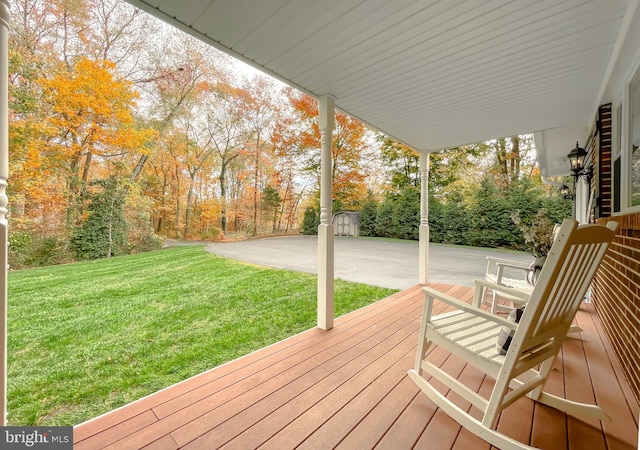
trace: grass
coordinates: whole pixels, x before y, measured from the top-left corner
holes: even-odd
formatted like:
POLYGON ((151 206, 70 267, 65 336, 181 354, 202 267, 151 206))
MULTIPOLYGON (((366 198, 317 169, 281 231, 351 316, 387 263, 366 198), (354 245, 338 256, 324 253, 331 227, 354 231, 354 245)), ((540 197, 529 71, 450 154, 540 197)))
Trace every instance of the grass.
MULTIPOLYGON (((312 327, 316 324, 316 275, 260 267, 234 261, 206 253, 201 246, 190 246, 110 259, 12 272, 9 276, 9 355, 8 404, 10 425, 73 425, 89 419, 228 361, 312 327)), ((335 309, 338 316, 392 294, 394 290, 335 280, 335 309)))

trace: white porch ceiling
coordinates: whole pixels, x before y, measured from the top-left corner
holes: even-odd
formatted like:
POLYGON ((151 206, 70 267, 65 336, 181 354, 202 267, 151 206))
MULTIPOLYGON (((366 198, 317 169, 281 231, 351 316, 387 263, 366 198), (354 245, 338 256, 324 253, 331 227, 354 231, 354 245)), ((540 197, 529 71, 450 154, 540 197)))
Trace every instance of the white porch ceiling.
MULTIPOLYGON (((592 122, 601 96, 629 0, 421 0, 126 0, 131 3, 218 48, 316 97, 329 94, 336 98, 336 105, 345 112, 419 150, 430 151, 505 136, 567 127, 582 130, 592 122)), ((568 153, 578 139, 583 143, 587 136, 573 136, 559 151, 568 153)))

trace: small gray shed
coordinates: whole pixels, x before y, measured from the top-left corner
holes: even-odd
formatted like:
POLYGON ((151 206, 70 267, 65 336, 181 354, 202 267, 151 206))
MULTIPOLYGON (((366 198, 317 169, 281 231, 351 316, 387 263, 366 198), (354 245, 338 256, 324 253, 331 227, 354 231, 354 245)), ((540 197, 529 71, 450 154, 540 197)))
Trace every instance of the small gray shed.
POLYGON ((346 212, 344 211, 334 214, 332 222, 334 226, 334 234, 338 236, 360 236, 360 212, 346 212))

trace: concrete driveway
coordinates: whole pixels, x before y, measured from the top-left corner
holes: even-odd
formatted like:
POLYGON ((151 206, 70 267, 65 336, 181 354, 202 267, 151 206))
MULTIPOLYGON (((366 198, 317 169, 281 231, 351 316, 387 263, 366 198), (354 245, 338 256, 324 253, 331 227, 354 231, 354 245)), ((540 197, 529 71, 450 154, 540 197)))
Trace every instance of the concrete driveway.
MULTIPOLYGON (((397 289, 407 288, 418 283, 418 243, 414 241, 403 241, 341 237, 335 237, 335 277, 344 280, 397 289)), ((317 273, 317 236, 302 236, 280 237, 234 242, 208 243, 206 250, 214 254, 259 265, 311 273, 317 273)), ((524 253, 501 251, 488 249, 436 244, 430 244, 430 258, 429 277, 431 281, 467 286, 473 286, 473 278, 484 278, 487 255, 529 262, 533 260, 532 256, 524 253)))

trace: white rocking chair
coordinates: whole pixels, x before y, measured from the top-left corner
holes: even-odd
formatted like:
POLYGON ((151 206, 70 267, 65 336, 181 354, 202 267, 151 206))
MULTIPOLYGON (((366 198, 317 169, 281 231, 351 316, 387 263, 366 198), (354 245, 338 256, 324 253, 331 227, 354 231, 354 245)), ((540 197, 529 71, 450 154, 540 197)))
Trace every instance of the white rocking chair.
MULTIPOLYGON (((517 290, 530 295, 534 288, 533 277, 534 270, 531 266, 531 263, 527 263, 495 257, 487 257, 487 266, 485 276, 485 280, 491 283, 500 285, 517 290), (507 276, 519 272, 520 277, 507 276)), ((491 312, 495 313, 499 311, 508 311, 514 307, 523 306, 527 302, 519 297, 512 296, 492 290, 489 290, 488 302, 491 306, 491 312), (499 304, 499 298, 503 298, 511 303, 511 307, 506 308, 499 304)))
MULTIPOLYGON (((485 280, 491 283, 506 286, 530 295, 533 290, 537 277, 536 270, 541 270, 531 263, 527 263, 513 260, 488 256, 485 276, 485 280)), ((487 289, 490 293, 488 301, 491 306, 491 312, 505 311, 509 311, 514 308, 524 306, 527 300, 492 289, 487 289), (498 299, 502 298, 510 302, 511 307, 505 307, 499 304, 498 299)), ((560 224, 555 224, 552 233, 554 243, 560 229, 560 224)), ((577 327, 574 331, 581 331, 577 327)))
POLYGON ((410 377, 433 402, 462 426, 502 450, 532 448, 495 430, 500 412, 524 395, 564 412, 604 420, 609 418, 600 407, 571 401, 543 391, 554 361, 570 328, 571 323, 589 285, 615 233, 618 224, 610 221, 606 227, 592 224, 580 226, 573 220, 567 219, 563 223, 533 290, 528 294, 477 279, 473 306, 428 287, 423 288, 425 299, 419 339, 414 369, 408 371, 410 377), (490 397, 485 398, 428 360, 427 351, 432 344, 438 345, 482 371, 496 381, 490 397), (527 302, 518 324, 480 308, 484 288, 496 289, 510 295, 522 297, 527 302), (482 411, 482 419, 478 420, 450 400, 430 383, 430 376, 482 411), (497 342, 502 329, 514 331, 506 354, 500 354, 497 342), (432 316, 431 309, 436 298, 456 308, 453 312, 432 316))

